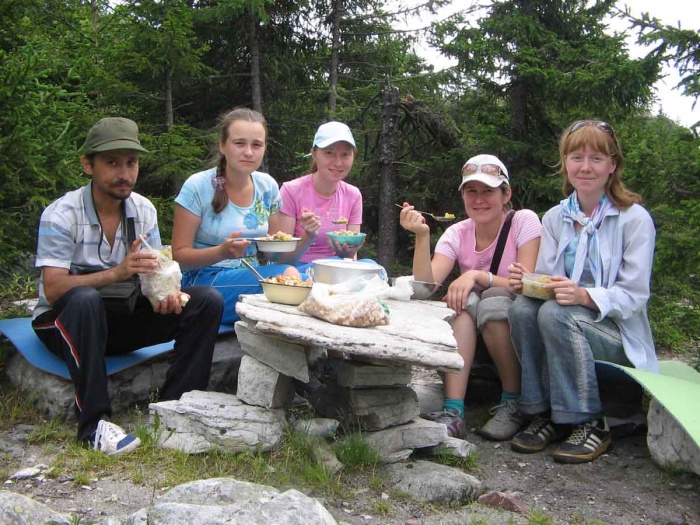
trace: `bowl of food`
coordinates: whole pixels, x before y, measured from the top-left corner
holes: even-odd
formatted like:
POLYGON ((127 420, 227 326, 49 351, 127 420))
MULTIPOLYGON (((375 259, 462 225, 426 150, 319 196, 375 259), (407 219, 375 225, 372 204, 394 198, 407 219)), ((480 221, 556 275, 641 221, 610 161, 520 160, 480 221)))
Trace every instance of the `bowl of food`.
POLYGON ((410 280, 408 282, 411 286, 413 290, 413 294, 410 299, 417 300, 426 300, 433 296, 441 287, 441 283, 410 280))
POLYGON ((300 238, 291 235, 281 231, 274 234, 251 239, 252 241, 256 242, 258 250, 264 253, 277 253, 290 252, 294 251, 300 238))
POLYGON ((364 241, 366 237, 366 233, 358 232, 347 230, 343 230, 339 231, 333 231, 327 233, 328 237, 332 242, 334 241, 341 245, 356 246, 361 245, 364 241))
POLYGON ((523 286, 522 291, 523 295, 533 298, 545 300, 555 299, 555 294, 553 289, 546 288, 545 285, 551 282, 550 276, 542 274, 524 272, 522 282, 523 286))
POLYGON ((273 277, 267 278, 259 281, 266 297, 271 302, 295 306, 303 302, 309 294, 312 286, 312 282, 303 281, 297 277, 293 276, 278 275, 273 277))

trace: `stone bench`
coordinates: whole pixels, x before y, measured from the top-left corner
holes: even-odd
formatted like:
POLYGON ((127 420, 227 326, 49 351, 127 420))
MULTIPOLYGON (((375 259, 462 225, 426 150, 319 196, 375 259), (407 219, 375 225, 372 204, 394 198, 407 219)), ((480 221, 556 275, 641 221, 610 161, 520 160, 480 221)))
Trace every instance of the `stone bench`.
MULTIPOLYGON (((10 381, 18 388, 28 393, 32 402, 50 418, 73 419, 75 415, 73 406, 74 398, 74 389, 72 381, 44 371, 31 365, 21 353, 8 344, 12 352, 6 368, 6 373, 10 381)), ((166 351, 149 360, 142 362, 110 375, 108 379, 108 386, 114 414, 123 412, 136 405, 146 407, 153 397, 153 393, 164 384, 166 372, 174 357, 172 351, 166 351)), ((242 354, 240 346, 234 332, 220 334, 215 347, 210 380, 208 388, 216 391, 232 393, 236 391, 238 370, 242 354)))

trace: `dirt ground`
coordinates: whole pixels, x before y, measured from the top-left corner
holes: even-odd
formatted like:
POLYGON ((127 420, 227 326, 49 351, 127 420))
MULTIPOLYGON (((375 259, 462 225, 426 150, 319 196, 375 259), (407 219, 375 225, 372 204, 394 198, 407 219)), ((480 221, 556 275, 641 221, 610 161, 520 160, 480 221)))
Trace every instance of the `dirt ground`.
MULTIPOLYGON (((623 525, 638 524, 683 525, 700 524, 700 478, 693 475, 668 473, 657 468, 650 458, 643 431, 616 439, 610 452, 590 464, 575 466, 555 464, 551 458, 551 450, 533 455, 514 454, 507 444, 484 441, 470 431, 467 438, 478 447, 478 467, 471 473, 481 480, 485 489, 515 492, 530 509, 537 509, 558 524, 596 524, 623 525)), ((368 489, 360 489, 333 501, 321 500, 338 522, 352 525, 377 524, 435 525, 440 524, 520 524, 545 523, 528 519, 528 515, 494 510, 479 504, 453 508, 437 505, 422 505, 388 493, 380 494, 368 489)), ((162 489, 139 485, 111 476, 91 480, 89 486, 80 486, 64 475, 52 480, 40 475, 12 482, 3 479, 0 488, 25 494, 60 512, 80 514, 80 523, 94 523, 107 516, 127 515, 156 501, 162 489)), ((0 437, 0 455, 9 474, 30 466, 49 465, 58 451, 50 448, 26 445, 25 437, 33 428, 27 425, 19 425, 11 432, 0 437)))
MULTIPOLYGON (((591 464, 576 466, 555 464, 548 453, 525 456, 514 454, 507 445, 488 442, 471 433, 468 439, 478 446, 479 468, 473 474, 480 479, 486 489, 516 492, 528 507, 538 509, 560 524, 602 523, 612 525, 647 524, 670 525, 700 524, 700 479, 691 475, 669 475, 658 469, 650 459, 643 434, 619 438, 610 452, 591 464)), ((107 516, 126 515, 152 503, 158 496, 159 490, 109 477, 93 480, 88 488, 76 485, 73 480, 60 476, 55 480, 40 476, 11 483, 5 482, 0 489, 18 492, 32 497, 57 511, 82 515, 82 523, 96 522, 107 516)), ((444 524, 467 523, 479 517, 487 519, 486 523, 527 523, 526 517, 503 511, 494 514, 480 505, 456 508, 445 508, 415 504, 402 500, 386 499, 389 510, 384 514, 377 514, 377 495, 361 490, 340 500, 323 502, 337 520, 352 524, 444 524)), ((50 463, 55 451, 24 445, 23 438, 30 428, 18 428, 12 434, 4 436, 0 445, 5 452, 12 450, 7 472, 14 472, 22 468, 50 463)))

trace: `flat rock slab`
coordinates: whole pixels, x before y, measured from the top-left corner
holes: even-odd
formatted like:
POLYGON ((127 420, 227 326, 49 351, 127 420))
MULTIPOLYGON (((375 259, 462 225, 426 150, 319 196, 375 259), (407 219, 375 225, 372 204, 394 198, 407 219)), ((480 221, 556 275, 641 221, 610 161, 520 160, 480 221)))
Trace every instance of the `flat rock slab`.
MULTIPOLYGON (((107 516, 98 523, 102 525, 168 525, 179 524, 204 525, 337 525, 336 521, 320 502, 294 489, 281 492, 273 487, 240 481, 233 478, 213 478, 191 482, 177 486, 155 499, 154 503, 128 516, 107 516)), ((74 515, 65 516, 34 500, 14 492, 0 491, 0 523, 7 525, 44 524, 68 525, 82 521, 74 515)))
POLYGON ((374 432, 363 433, 362 437, 365 442, 381 456, 383 462, 390 462, 401 461, 410 455, 414 449, 434 446, 445 441, 448 437, 446 426, 441 423, 418 418, 410 423, 374 432))
POLYGON ((409 494, 415 499, 426 502, 435 503, 445 503, 461 505, 475 500, 481 492, 481 482, 475 477, 465 473, 459 469, 427 461, 415 461, 415 462, 387 465, 385 470, 395 489, 409 494))
POLYGON ((263 451, 272 451, 281 443, 286 425, 284 410, 279 409, 269 409, 246 405, 234 395, 215 392, 192 391, 185 393, 178 401, 167 401, 150 404, 151 424, 155 426, 158 417, 158 444, 163 447, 177 450, 191 454, 215 450, 228 453, 236 453, 258 447, 263 451))
POLYGON ((309 348, 331 349, 355 355, 397 364, 414 365, 426 368, 450 371, 460 370, 464 362, 457 352, 457 345, 449 322, 454 313, 444 303, 433 301, 386 301, 390 311, 390 321, 389 325, 366 328, 345 327, 326 322, 303 313, 296 307, 269 302, 264 295, 242 295, 236 307, 236 311, 246 323, 260 333, 272 335, 309 348))

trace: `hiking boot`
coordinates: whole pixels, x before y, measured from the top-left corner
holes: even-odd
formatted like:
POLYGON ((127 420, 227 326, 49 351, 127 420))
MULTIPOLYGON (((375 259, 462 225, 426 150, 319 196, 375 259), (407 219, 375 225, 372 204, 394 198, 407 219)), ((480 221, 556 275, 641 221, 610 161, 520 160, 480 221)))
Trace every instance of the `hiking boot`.
POLYGON ((100 420, 97 427, 91 444, 93 448, 109 456, 125 453, 134 450, 139 446, 141 442, 139 438, 131 434, 126 433, 122 428, 106 420, 100 420))
POLYGON ((476 434, 490 440, 497 441, 502 441, 511 439, 524 425, 526 421, 525 417, 518 411, 517 400, 509 399, 502 403, 493 407, 490 411, 491 419, 482 427, 475 430, 476 434))
POLYGON ((552 442, 564 439, 568 434, 571 426, 555 424, 547 417, 539 415, 532 420, 526 429, 518 433, 512 438, 511 447, 513 451, 523 453, 533 453, 542 451, 552 442))
POLYGON ((433 412, 428 414, 428 418, 436 422, 446 424, 448 436, 463 439, 465 435, 465 430, 464 421, 457 410, 442 410, 444 411, 433 412))
POLYGON ((553 459, 558 462, 573 464, 584 463, 592 461, 605 452, 612 445, 611 433, 605 417, 601 419, 588 422, 575 426, 573 431, 567 440, 560 445, 553 453, 553 459))

